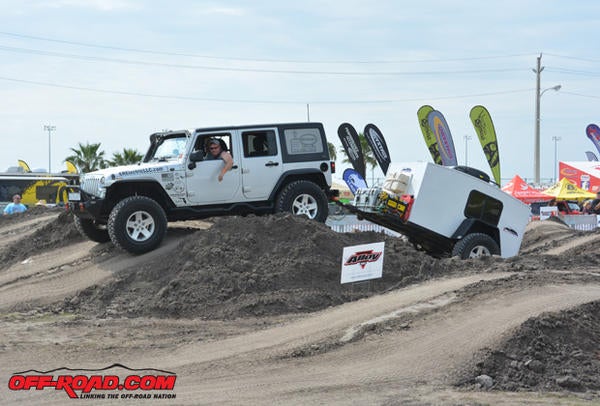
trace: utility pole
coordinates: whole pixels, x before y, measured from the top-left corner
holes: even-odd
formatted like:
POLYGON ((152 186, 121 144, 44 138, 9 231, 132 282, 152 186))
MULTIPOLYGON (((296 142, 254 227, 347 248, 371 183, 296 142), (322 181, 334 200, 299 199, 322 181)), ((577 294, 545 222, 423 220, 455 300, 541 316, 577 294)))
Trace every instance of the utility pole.
POLYGON ((557 158, 557 144, 561 139, 561 137, 559 136, 553 136, 552 139, 554 142, 554 182, 556 182, 558 181, 557 176, 558 156, 557 158))
POLYGON ((537 59, 537 69, 532 69, 536 76, 536 93, 535 116, 535 127, 534 150, 534 167, 535 183, 538 187, 540 184, 540 102, 541 98, 546 91, 551 90, 557 91, 561 89, 562 85, 557 85, 540 91, 540 85, 541 73, 544 68, 541 64, 542 53, 537 59))
POLYGON ((537 187, 540 185, 540 100, 541 96, 540 91, 540 86, 541 72, 543 71, 544 67, 541 66, 541 61, 542 55, 541 53, 537 60, 537 68, 533 70, 536 75, 536 92, 535 115, 535 124, 534 147, 534 181, 537 187))
POLYGON ((48 172, 52 174, 51 165, 51 132, 56 130, 56 126, 52 125, 44 125, 44 131, 48 131, 48 172))
POLYGON ((464 135, 465 143, 465 166, 468 166, 468 140, 471 140, 472 138, 472 137, 468 135, 464 135))

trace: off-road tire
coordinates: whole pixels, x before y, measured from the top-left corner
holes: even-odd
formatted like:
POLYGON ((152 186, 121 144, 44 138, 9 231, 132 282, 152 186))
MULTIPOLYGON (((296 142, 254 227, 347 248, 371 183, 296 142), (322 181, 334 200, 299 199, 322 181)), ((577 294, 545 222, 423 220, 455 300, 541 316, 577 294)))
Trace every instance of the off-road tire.
POLYGON ((140 254, 148 252, 158 247, 164 238, 167 228, 167 220, 166 215, 162 207, 155 201, 149 197, 141 196, 133 196, 124 199, 117 204, 111 211, 108 221, 108 230, 110 238, 114 245, 133 254, 140 254))
POLYGON ((321 222, 325 222, 328 214, 328 204, 326 195, 318 185, 312 182, 304 180, 298 180, 286 185, 279 194, 276 200, 276 212, 290 212, 295 215, 304 215, 309 218, 321 222))
POLYGON ((100 243, 105 243, 110 241, 110 237, 106 225, 101 225, 97 224, 94 220, 90 219, 84 219, 74 216, 74 223, 76 228, 81 234, 89 239, 89 240, 100 243))
POLYGON ((500 255, 500 248, 494 239, 487 234, 479 233, 472 233, 464 237, 455 244, 452 252, 452 256, 457 256, 463 259, 476 258, 484 256, 496 255, 500 255))

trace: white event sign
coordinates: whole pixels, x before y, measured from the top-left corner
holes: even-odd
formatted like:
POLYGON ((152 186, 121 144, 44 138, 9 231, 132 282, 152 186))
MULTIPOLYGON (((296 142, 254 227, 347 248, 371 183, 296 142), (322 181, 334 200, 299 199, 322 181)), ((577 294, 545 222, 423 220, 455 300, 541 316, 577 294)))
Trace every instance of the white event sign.
POLYGON ((353 246, 344 247, 343 251, 341 273, 341 284, 355 282, 373 279, 382 277, 382 273, 384 254, 384 242, 380 242, 353 246))

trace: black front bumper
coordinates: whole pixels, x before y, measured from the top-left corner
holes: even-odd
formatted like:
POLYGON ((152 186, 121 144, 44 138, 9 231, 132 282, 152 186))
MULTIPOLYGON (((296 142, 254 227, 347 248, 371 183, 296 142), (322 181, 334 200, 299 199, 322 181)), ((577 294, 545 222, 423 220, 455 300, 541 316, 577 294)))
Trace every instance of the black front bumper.
POLYGON ((101 222, 107 222, 108 216, 104 211, 105 203, 105 199, 101 199, 90 195, 83 191, 79 190, 80 196, 80 200, 69 200, 66 206, 67 210, 71 212, 78 217, 86 219, 90 219, 101 222))

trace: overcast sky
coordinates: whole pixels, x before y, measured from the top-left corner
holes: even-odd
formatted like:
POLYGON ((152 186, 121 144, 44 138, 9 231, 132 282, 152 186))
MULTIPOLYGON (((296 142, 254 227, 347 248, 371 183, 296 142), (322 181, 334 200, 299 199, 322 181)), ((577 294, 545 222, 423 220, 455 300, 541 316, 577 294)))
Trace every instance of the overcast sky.
POLYGON ((490 172, 469 117, 470 108, 478 104, 488 107, 497 130, 503 180, 518 174, 527 179, 533 178, 536 58, 542 53, 541 90, 562 84, 560 91, 548 90, 541 99, 541 178, 554 177, 555 136, 562 139, 557 143, 559 161, 583 161, 587 150, 599 153, 585 135, 587 124, 600 122, 600 1, 409 1, 305 0, 301 2, 265 1, 20 0, 0 2, 0 86, 2 98, 0 113, 3 145, 0 151, 0 171, 14 165, 22 158, 33 168, 48 168, 48 124, 57 127, 51 134, 51 164, 54 172, 65 168, 63 160, 78 143, 100 143, 108 158, 125 147, 146 151, 149 134, 160 130, 210 126, 305 121, 309 112, 311 121, 323 122, 331 142, 341 147, 337 134, 339 124, 350 121, 360 133, 366 124, 375 123, 385 135, 393 162, 430 160, 415 114, 420 106, 428 103, 445 115, 462 165, 468 150, 468 165, 490 172))

